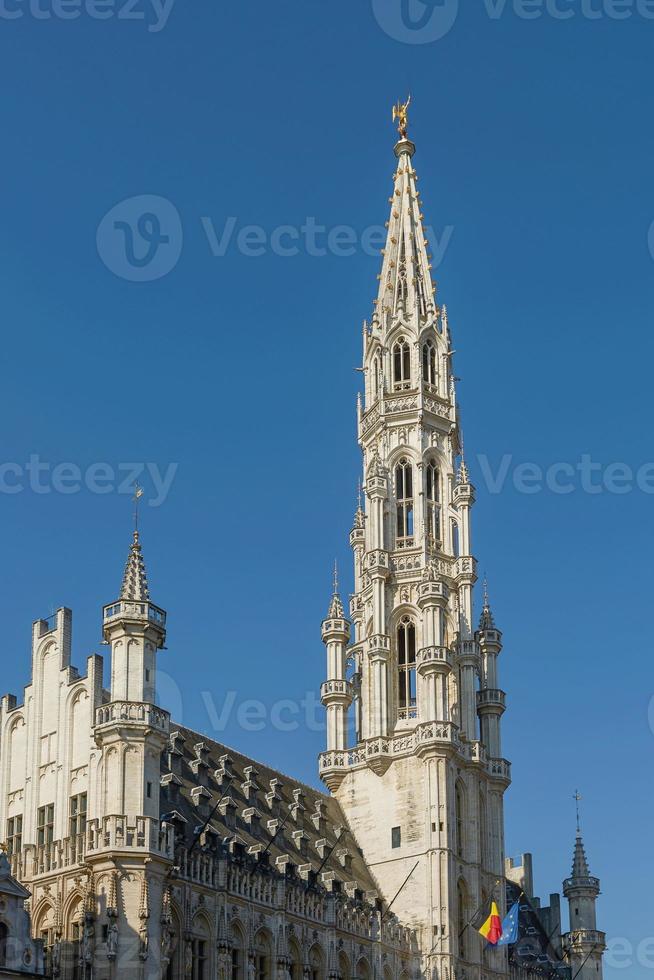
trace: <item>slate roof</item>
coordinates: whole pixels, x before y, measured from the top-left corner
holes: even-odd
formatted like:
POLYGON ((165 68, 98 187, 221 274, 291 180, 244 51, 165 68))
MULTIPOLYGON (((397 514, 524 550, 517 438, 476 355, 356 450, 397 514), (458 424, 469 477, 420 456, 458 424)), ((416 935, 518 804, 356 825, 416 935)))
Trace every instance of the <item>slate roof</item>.
POLYGON ((336 890, 373 903, 381 896, 381 891, 361 852, 338 803, 334 798, 187 728, 171 724, 170 748, 163 756, 161 813, 175 824, 180 841, 188 848, 210 816, 208 829, 196 844, 196 848, 212 848, 220 845, 239 856, 252 855, 256 860, 261 853, 271 868, 312 881, 319 871, 321 882, 332 881, 336 890))

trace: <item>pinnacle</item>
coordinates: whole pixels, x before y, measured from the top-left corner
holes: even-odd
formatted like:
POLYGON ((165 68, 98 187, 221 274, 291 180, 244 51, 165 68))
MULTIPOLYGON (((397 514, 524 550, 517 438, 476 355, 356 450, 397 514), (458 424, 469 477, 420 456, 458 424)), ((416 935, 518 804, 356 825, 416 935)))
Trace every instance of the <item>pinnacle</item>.
POLYGON ((493 614, 490 605, 487 580, 484 580, 484 592, 482 612, 480 617, 479 630, 495 629, 495 624, 493 614))
POLYGON ((345 618, 345 614, 343 604, 339 594, 335 592, 331 599, 327 619, 341 619, 345 618))
POLYGON ((139 532, 135 530, 124 573, 120 594, 120 598, 138 601, 149 600, 149 591, 146 570, 139 538, 139 532))

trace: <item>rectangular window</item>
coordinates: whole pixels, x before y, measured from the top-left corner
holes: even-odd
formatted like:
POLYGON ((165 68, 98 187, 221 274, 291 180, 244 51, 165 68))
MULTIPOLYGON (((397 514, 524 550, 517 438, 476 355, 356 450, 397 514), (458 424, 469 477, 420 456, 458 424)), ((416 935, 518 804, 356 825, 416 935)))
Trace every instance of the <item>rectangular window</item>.
POLYGON ((8 820, 7 825, 7 853, 9 857, 15 854, 20 854, 22 847, 22 836, 23 818, 21 814, 8 820))
POLYGON ((401 847, 401 827, 394 827, 391 831, 391 840, 392 848, 396 849, 401 847))
POLYGON ((70 802, 69 833, 69 837, 74 837, 84 834, 86 829, 87 815, 87 794, 85 793, 71 797, 70 802))
POLYGON ((152 782, 148 782, 146 788, 147 798, 150 799, 152 798, 152 782))
POLYGON ((53 843, 54 837, 54 805, 49 805, 39 808, 37 816, 37 846, 41 847, 48 846, 53 843))

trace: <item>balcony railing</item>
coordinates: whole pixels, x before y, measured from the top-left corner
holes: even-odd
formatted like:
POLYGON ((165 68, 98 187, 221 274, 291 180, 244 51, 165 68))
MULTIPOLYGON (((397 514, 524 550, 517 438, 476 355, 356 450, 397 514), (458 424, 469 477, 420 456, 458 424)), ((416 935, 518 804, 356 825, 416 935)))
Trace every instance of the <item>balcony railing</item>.
POLYGON ((86 854, 90 855, 105 851, 147 851, 156 853, 172 859, 174 850, 174 828, 154 818, 144 817, 136 817, 132 822, 126 815, 114 815, 90 821, 87 828, 86 854))
POLYGON ((479 707, 492 706, 505 708, 506 704, 506 695, 503 691, 495 689, 484 689, 477 692, 477 706, 479 707))
POLYGON ((166 622, 166 612, 149 601, 119 600, 103 608, 103 617, 105 624, 112 620, 120 617, 130 619, 147 620, 164 629, 166 622))
MULTIPOLYGON (((351 682, 344 680, 330 680, 325 682, 321 686, 321 701, 331 700, 332 696, 336 695, 340 696, 344 699, 352 699, 353 695, 353 690, 351 682)), ((334 700, 338 701, 338 697, 334 697, 334 700)))
POLYGON ((99 707, 96 712, 96 727, 100 727, 117 722, 122 722, 141 725, 156 729, 167 736, 170 730, 170 714, 166 711, 151 703, 145 702, 115 701, 99 707))

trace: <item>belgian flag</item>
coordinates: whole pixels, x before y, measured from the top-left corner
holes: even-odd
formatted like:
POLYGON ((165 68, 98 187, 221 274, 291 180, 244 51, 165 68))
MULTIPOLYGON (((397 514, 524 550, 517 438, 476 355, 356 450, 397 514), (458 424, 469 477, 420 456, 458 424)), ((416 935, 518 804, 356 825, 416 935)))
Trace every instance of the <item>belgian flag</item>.
POLYGON ((494 899, 490 899, 485 904, 477 913, 473 919, 471 924, 490 945, 496 946, 503 934, 502 921, 498 907, 494 899))

